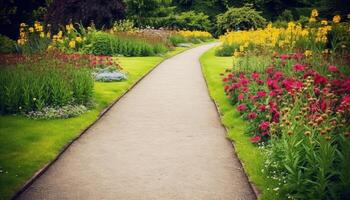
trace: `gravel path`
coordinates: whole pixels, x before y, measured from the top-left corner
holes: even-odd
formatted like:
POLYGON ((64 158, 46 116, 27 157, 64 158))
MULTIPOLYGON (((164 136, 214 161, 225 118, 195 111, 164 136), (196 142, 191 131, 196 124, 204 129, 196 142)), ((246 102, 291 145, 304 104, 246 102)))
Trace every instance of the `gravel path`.
POLYGON ((170 199, 189 200, 239 199, 248 200, 255 198, 238 161, 234 154, 232 146, 229 141, 225 139, 225 130, 221 125, 214 105, 210 99, 201 71, 199 61, 199 56, 215 44, 210 44, 194 48, 169 59, 162 63, 127 94, 97 123, 82 137, 73 144, 48 171, 37 180, 18 198, 35 200, 46 199, 70 199, 93 200, 106 199, 115 200, 119 199, 136 200, 166 200, 170 199))

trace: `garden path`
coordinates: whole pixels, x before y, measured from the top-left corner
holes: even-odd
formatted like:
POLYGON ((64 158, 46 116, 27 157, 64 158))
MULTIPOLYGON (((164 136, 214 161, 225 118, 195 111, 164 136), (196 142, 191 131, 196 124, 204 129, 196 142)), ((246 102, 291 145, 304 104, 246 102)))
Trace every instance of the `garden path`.
POLYGON ((78 140, 38 179, 18 198, 35 200, 44 199, 80 199, 85 200, 94 199, 123 199, 134 200, 147 199, 154 200, 158 199, 165 200, 172 199, 191 200, 236 199, 249 200, 255 198, 242 169, 233 151, 232 145, 225 137, 225 129, 221 126, 216 109, 208 94, 205 82, 201 72, 199 61, 200 55, 216 44, 208 44, 186 51, 163 62, 128 93, 117 103, 93 126, 78 140))

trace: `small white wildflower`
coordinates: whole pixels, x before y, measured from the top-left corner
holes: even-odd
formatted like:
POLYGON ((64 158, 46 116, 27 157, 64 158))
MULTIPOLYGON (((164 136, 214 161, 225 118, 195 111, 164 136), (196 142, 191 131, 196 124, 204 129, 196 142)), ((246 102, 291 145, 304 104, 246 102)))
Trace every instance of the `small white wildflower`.
POLYGON ((277 191, 279 190, 279 187, 277 187, 272 190, 277 191))

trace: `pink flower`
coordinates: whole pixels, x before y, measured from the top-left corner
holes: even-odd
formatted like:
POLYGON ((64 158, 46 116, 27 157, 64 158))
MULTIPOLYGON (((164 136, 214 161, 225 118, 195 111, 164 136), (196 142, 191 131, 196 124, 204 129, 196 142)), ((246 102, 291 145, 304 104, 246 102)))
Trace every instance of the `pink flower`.
POLYGON ((267 130, 269 127, 270 123, 268 121, 265 121, 261 122, 259 126, 261 130, 267 130))
POLYGON ((257 94, 258 97, 265 97, 266 96, 266 92, 264 91, 258 91, 257 94))
POLYGON ((244 99, 244 93, 243 95, 242 93, 238 95, 238 101, 240 101, 244 99))
POLYGON ((259 110, 261 111, 265 111, 266 109, 266 105, 263 104, 259 106, 259 110))
POLYGON ((237 106, 237 109, 240 113, 241 112, 247 109, 247 108, 246 104, 241 104, 237 106))
POLYGON ((243 88, 242 87, 242 92, 247 93, 249 92, 249 88, 247 87, 243 88))
POLYGON ((274 68, 272 67, 268 67, 266 70, 266 71, 268 74, 272 74, 274 70, 274 68))
POLYGON ((251 137, 250 140, 252 143, 256 143, 260 141, 261 141, 261 136, 253 136, 255 137, 251 137))
POLYGON ((240 81, 240 82, 243 86, 247 86, 249 82, 249 80, 245 78, 241 78, 240 81))
POLYGON ((225 85, 224 89, 226 93, 227 92, 230 91, 231 87, 229 85, 225 85))
POLYGON ((315 85, 324 84, 326 84, 328 82, 327 78, 321 75, 316 72, 314 76, 315 85))
POLYGON ((339 72, 338 68, 336 66, 332 65, 331 64, 328 68, 329 71, 332 72, 339 72))
POLYGON ((252 120, 256 118, 257 116, 258 115, 254 112, 251 112, 247 115, 248 119, 252 120))
POLYGON ((259 79, 260 75, 259 73, 253 72, 252 75, 252 79, 256 80, 259 79))
POLYGON ((295 71, 301 71, 305 70, 305 66, 299 63, 298 63, 293 66, 293 67, 295 71))
POLYGON ((279 71, 276 71, 274 75, 274 79, 278 80, 282 78, 283 77, 283 73, 279 71))

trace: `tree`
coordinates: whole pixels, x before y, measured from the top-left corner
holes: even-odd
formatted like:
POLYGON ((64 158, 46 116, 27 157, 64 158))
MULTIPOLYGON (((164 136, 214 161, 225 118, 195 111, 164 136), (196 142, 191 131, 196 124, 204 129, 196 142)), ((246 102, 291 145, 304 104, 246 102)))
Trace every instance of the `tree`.
POLYGON ((97 28, 106 27, 110 27, 113 25, 113 21, 125 18, 125 5, 122 0, 83 0, 85 1, 77 0, 54 0, 52 4, 49 6, 47 15, 46 16, 46 22, 52 24, 54 27, 60 24, 67 24, 71 20, 74 22, 80 22, 84 25, 89 25, 92 20, 97 28))
POLYGON ((197 30, 203 30, 208 31, 211 27, 211 23, 209 19, 209 16, 201 12, 199 13, 192 11, 188 11, 190 12, 184 12, 176 14, 170 17, 169 16, 168 23, 165 24, 169 27, 182 29, 197 30))
POLYGON ((223 14, 218 15, 217 18, 217 30, 219 34, 223 34, 224 33, 228 30, 247 30, 252 28, 256 29, 262 27, 266 25, 266 19, 261 16, 261 12, 256 11, 255 9, 250 6, 244 6, 239 8, 233 7, 228 9, 228 11, 223 14))
POLYGON ((172 13, 174 9, 171 5, 171 1, 169 0, 126 0, 127 14, 128 18, 131 19, 135 22, 136 26, 140 26, 153 25, 157 23, 156 21, 158 21, 168 16, 172 13))

